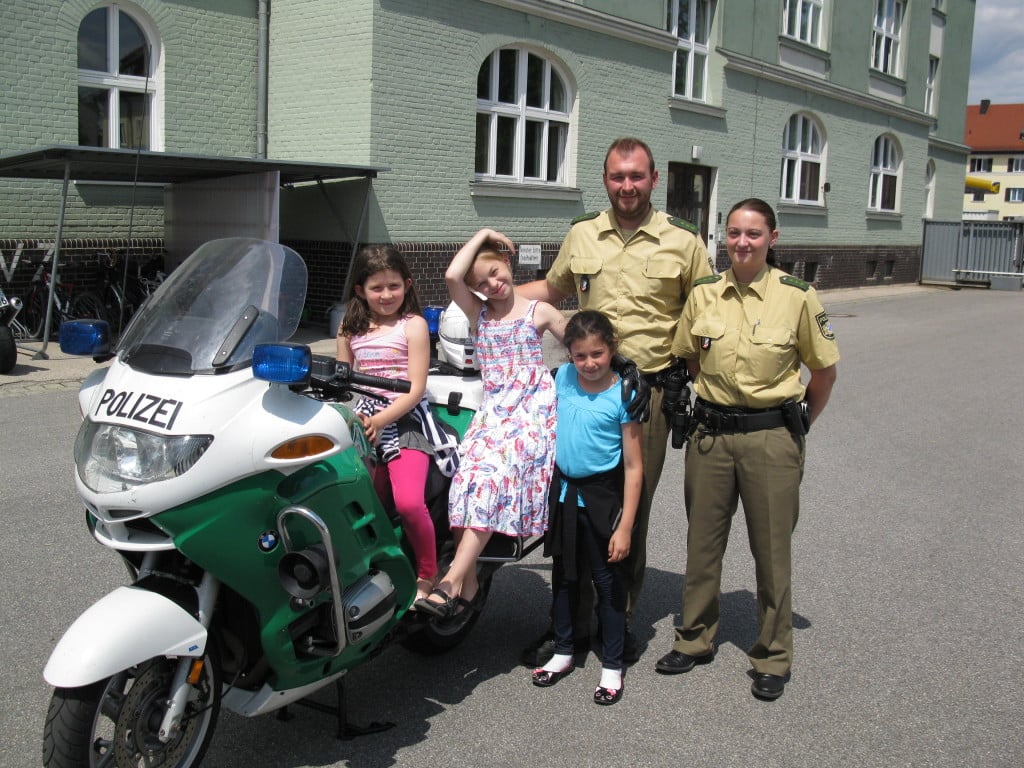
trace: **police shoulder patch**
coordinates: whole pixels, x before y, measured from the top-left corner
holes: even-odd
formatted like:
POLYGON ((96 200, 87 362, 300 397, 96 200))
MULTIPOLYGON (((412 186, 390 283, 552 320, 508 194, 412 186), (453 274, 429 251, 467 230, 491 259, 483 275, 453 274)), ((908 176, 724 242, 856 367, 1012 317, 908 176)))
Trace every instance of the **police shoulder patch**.
POLYGON ((699 234, 699 229, 693 224, 685 220, 678 217, 668 217, 668 222, 674 226, 688 231, 694 234, 699 234))
POLYGON ((698 278, 693 284, 694 287, 701 285, 708 284, 712 284, 717 282, 722 279, 722 274, 714 274, 698 278))
POLYGON ((832 329, 830 321, 826 312, 824 311, 815 316, 815 318, 822 336, 826 339, 831 340, 835 339, 834 333, 832 329))
POLYGON ((593 219, 600 215, 600 211, 593 212, 589 212, 576 217, 571 220, 571 224, 574 225, 581 222, 593 219))
POLYGON ((809 283, 787 274, 781 276, 779 279, 782 284, 797 288, 806 292, 810 287, 809 283))

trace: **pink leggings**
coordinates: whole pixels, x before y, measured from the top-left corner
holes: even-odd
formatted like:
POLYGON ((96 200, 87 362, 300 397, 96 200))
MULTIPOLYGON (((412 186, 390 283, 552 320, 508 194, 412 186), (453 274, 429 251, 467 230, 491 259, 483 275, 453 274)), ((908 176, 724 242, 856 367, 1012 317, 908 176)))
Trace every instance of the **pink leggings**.
POLYGON ((398 514, 401 518, 403 529, 411 544, 416 560, 417 579, 433 580, 437 574, 437 566, 434 527, 425 502, 424 491, 430 463, 433 458, 418 450, 401 448, 399 458, 377 466, 374 477, 374 486, 379 496, 384 499, 392 497, 398 514), (390 480, 390 494, 387 484, 390 480))

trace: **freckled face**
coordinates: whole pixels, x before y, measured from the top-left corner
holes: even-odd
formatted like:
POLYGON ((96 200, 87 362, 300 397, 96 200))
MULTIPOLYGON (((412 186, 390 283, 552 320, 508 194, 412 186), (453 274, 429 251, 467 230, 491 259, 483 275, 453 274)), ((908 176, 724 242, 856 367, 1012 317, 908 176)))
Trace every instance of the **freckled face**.
POLYGON ((470 271, 469 287, 488 299, 505 299, 511 297, 513 292, 513 286, 511 270, 505 262, 490 258, 486 259, 476 259, 470 271))

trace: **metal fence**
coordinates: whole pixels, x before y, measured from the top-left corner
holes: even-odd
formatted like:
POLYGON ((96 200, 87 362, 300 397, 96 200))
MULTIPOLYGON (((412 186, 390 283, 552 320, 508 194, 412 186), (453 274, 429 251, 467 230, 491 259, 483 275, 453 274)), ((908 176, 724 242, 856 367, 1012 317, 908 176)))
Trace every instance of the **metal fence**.
POLYGON ((1024 223, 988 221, 925 221, 924 226, 921 277, 921 283, 956 284, 987 284, 995 288, 994 283, 1009 281, 1020 287, 1024 269, 1024 223))

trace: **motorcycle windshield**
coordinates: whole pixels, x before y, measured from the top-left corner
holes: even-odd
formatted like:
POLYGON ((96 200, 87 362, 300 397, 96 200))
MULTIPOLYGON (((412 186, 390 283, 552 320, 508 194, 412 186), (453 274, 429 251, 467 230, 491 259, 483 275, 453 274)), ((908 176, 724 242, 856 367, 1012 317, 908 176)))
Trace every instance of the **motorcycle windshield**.
POLYGON ((251 238, 227 238, 204 243, 164 281, 133 319, 115 349, 124 363, 144 372, 167 375, 213 374, 249 366, 255 345, 288 340, 297 328, 305 301, 307 278, 306 265, 295 251, 279 244, 251 238))

